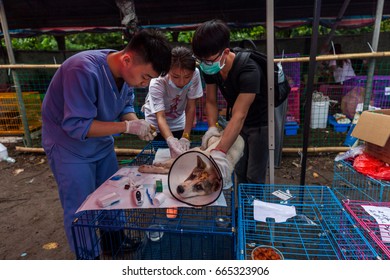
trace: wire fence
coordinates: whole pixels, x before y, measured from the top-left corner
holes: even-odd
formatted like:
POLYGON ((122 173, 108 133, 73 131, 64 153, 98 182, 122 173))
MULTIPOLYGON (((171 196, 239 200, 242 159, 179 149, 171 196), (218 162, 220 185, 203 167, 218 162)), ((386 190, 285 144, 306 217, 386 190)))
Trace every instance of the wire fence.
MULTIPOLYGON (((309 147, 346 147, 344 142, 348 134, 350 125, 356 110, 362 110, 364 102, 368 95, 370 108, 377 108, 386 109, 390 108, 390 52, 382 52, 380 53, 369 53, 317 56, 317 69, 314 76, 313 95, 309 141, 309 147), (341 84, 335 82, 331 71, 328 66, 330 60, 342 60, 350 59, 356 75, 341 84), (369 62, 375 58, 375 69, 371 87, 367 87, 368 75, 369 62), (323 98, 319 100, 315 99, 315 94, 323 98)), ((39 133, 41 125, 41 104, 51 79, 59 65, 19 65, 0 65, 0 136, 22 136, 31 138, 31 134, 37 131, 38 137, 33 137, 31 147, 40 147, 39 133)), ((282 62, 284 70, 292 88, 288 101, 284 127, 283 148, 301 148, 303 141, 303 130, 305 119, 305 102, 307 94, 308 67, 309 57, 298 54, 288 54, 282 59, 274 59, 282 62)), ((197 100, 197 111, 192 133, 193 138, 196 142, 207 129, 207 115, 205 111, 205 97, 197 100)), ((142 148, 145 143, 130 135, 115 136, 117 148, 142 148)), ((144 103, 148 89, 135 89, 135 106, 137 114, 142 118, 141 108, 144 103)), ((218 105, 221 115, 225 115, 226 103, 219 92, 218 99, 218 105)))

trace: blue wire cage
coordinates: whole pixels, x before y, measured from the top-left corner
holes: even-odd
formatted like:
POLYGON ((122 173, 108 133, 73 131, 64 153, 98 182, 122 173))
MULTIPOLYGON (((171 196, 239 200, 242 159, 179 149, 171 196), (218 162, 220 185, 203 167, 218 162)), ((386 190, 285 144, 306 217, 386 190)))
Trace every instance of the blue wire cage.
POLYGON ((390 201, 390 181, 384 181, 371 178, 367 176, 356 171, 353 167, 350 162, 342 160, 334 163, 334 176, 332 185, 332 189, 336 195, 340 200, 348 199, 355 200, 363 200, 377 202, 383 202, 390 201))
POLYGON ((378 259, 378 254, 360 231, 356 227, 352 219, 346 212, 337 198, 329 187, 323 186, 263 185, 241 184, 238 187, 238 200, 239 206, 237 227, 238 231, 238 259, 250 259, 253 248, 260 245, 266 245, 275 247, 282 253, 285 259, 312 260, 332 260, 339 259, 343 260, 378 259), (254 216, 253 200, 260 200, 266 202, 295 206, 296 216, 292 217, 281 223, 276 223, 274 219, 268 217, 265 222, 255 221, 254 216), (285 201, 272 194, 276 191, 292 194, 292 198, 285 201))
MULTIPOLYGON (((73 223, 72 230, 77 259, 155 259, 159 260, 168 259, 234 259, 236 255, 235 231, 236 225, 234 194, 234 188, 223 191, 228 207, 218 206, 211 206, 199 208, 179 207, 176 218, 170 218, 164 208, 109 210, 92 210, 81 212, 73 223)), ((151 141, 129 165, 136 166, 143 164, 151 164, 158 149, 167 147, 165 142, 151 141)))

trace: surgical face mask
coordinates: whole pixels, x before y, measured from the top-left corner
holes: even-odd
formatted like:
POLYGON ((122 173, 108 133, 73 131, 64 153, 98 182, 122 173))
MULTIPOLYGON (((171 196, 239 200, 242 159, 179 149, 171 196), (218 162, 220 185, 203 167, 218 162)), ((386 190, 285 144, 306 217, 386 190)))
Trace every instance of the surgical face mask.
POLYGON ((169 85, 174 88, 177 89, 181 90, 182 93, 185 89, 186 89, 190 87, 192 83, 192 80, 189 80, 191 81, 184 86, 185 87, 179 88, 169 77, 168 81, 169 85))
MULTIPOLYGON (((225 61, 221 66, 221 60, 223 55, 221 55, 221 58, 217 61, 216 61, 211 64, 207 64, 203 62, 201 62, 199 66, 204 73, 208 75, 213 75, 218 73, 225 65, 225 61)), ((225 60, 226 62, 226 59, 225 60)))

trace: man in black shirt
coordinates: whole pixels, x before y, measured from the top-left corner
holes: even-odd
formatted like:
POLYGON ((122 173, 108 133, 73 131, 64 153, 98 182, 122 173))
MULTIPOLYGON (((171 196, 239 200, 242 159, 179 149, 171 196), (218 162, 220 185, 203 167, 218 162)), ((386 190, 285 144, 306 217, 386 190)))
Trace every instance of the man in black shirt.
POLYGON ((193 52, 199 63, 206 83, 206 109, 209 127, 202 139, 202 147, 211 136, 219 134, 216 124, 218 116, 217 97, 217 88, 221 91, 231 110, 231 117, 218 145, 211 155, 222 168, 224 178, 232 175, 223 171, 224 162, 226 158, 226 153, 240 134, 245 141, 244 154, 236 166, 235 171, 239 183, 265 184, 268 162, 267 94, 265 77, 260 67, 251 57, 243 64, 237 65, 240 53, 235 54, 229 47, 230 39, 230 31, 227 25, 219 20, 212 20, 204 23, 198 27, 194 34, 192 42, 193 52), (236 76, 232 77, 233 69, 236 76), (237 72, 235 67, 240 67, 237 72))

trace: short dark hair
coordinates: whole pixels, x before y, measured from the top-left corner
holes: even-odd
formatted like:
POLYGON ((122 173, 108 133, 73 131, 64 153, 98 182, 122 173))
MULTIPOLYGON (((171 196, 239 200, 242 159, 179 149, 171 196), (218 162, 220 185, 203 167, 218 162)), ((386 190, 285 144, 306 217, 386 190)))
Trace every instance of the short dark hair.
POLYGON ((135 34, 131 39, 124 51, 126 52, 131 51, 135 52, 142 61, 146 63, 151 63, 154 70, 162 76, 166 75, 169 71, 171 64, 171 47, 166 37, 160 32, 156 30, 152 29, 143 29, 135 34))
POLYGON ((218 19, 214 19, 203 23, 196 29, 192 41, 192 48, 194 53, 196 57, 200 58, 204 58, 209 57, 218 53, 225 48, 229 48, 230 42, 230 30, 226 23, 218 19))
POLYGON ((171 68, 176 67, 177 67, 192 71, 195 71, 196 63, 191 50, 188 48, 183 46, 173 47, 172 51, 171 68))

